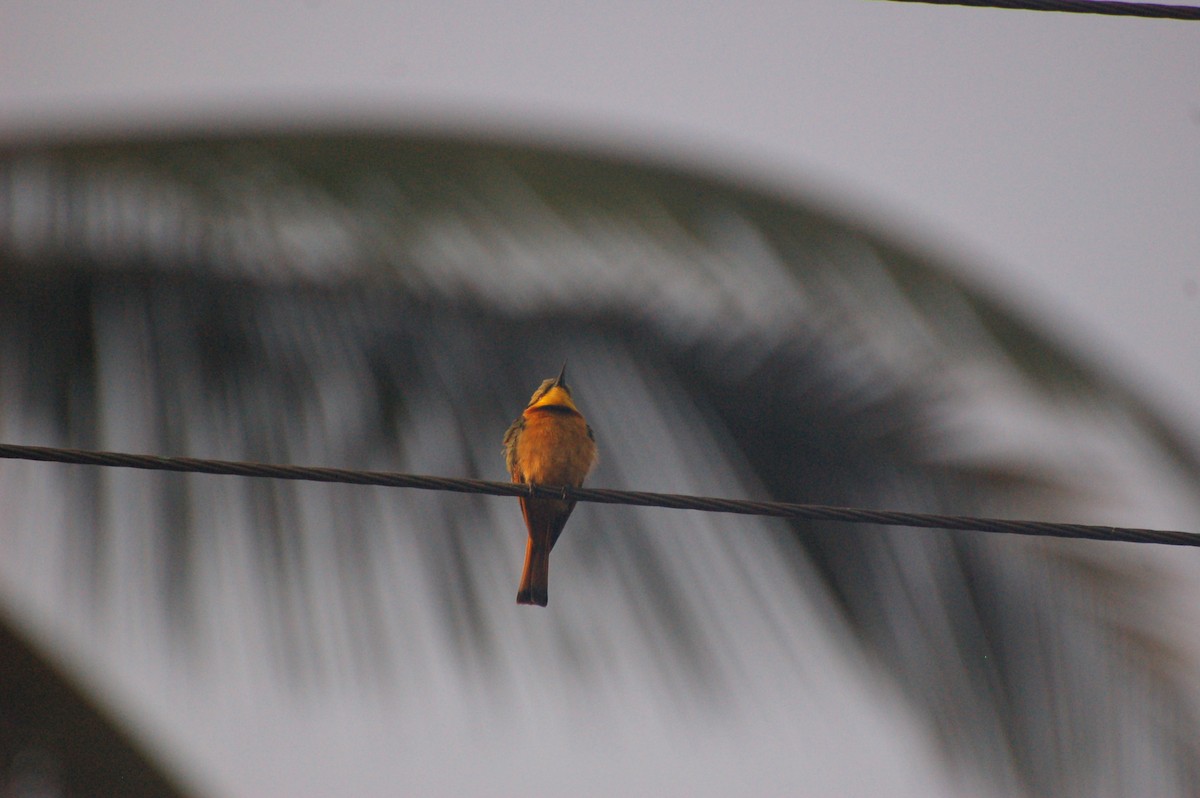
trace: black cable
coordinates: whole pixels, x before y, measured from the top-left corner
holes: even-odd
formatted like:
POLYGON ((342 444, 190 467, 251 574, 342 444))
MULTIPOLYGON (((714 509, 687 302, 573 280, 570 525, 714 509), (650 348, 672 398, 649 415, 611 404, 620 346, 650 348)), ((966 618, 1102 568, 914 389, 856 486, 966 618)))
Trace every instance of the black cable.
POLYGON ((1074 13, 1080 13, 1188 20, 1200 20, 1200 8, 1153 3, 1121 2, 1105 0, 891 0, 891 2, 911 2, 931 4, 1074 13))
POLYGON ((938 515, 766 501, 752 501, 683 495, 587 488, 566 488, 397 473, 132 454, 7 444, 0 444, 0 458, 179 472, 411 488, 492 495, 558 498, 587 502, 680 509, 813 520, 1054 537, 1187 546, 1200 546, 1200 534, 1178 531, 938 515))

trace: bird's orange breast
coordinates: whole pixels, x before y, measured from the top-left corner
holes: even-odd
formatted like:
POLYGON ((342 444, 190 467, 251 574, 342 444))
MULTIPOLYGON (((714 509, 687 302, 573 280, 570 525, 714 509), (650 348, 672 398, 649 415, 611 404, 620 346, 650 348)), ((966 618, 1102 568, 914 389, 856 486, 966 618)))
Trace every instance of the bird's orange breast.
POLYGON ((555 408, 529 408, 525 413, 525 424, 516 443, 517 462, 524 481, 548 485, 580 486, 595 462, 596 448, 583 417, 576 412, 555 408))

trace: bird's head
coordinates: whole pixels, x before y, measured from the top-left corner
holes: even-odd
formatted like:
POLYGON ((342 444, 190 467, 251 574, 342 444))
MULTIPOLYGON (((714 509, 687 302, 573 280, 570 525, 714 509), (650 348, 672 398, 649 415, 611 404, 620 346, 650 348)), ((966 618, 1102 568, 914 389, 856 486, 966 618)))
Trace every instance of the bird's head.
POLYGON ((572 410, 577 410, 572 399, 571 392, 565 378, 566 362, 562 368, 558 377, 544 380, 532 396, 528 408, 559 406, 566 407, 572 410))

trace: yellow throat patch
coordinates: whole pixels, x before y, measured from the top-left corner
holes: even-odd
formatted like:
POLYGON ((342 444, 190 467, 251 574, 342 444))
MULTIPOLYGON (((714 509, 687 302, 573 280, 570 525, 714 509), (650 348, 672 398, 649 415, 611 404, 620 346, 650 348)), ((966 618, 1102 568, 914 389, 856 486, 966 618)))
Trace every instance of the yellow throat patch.
POLYGON ((563 406, 577 411, 569 392, 560 386, 553 386, 534 402, 529 405, 529 409, 551 406, 563 406))

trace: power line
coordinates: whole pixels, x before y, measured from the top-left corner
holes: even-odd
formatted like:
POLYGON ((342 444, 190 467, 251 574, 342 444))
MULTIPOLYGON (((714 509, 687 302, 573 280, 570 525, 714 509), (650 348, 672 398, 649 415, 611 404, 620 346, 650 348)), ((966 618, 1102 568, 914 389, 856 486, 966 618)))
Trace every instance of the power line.
POLYGON ((930 4, 1075 13, 1083 13, 1107 15, 1188 20, 1200 20, 1200 8, 1152 3, 1124 2, 1105 0, 890 0, 894 2, 912 2, 930 4))
POLYGON ((811 520, 1080 539, 1187 546, 1200 546, 1200 534, 1178 531, 939 515, 767 501, 753 501, 684 495, 588 488, 569 488, 385 472, 148 455, 7 444, 0 444, 0 458, 177 472, 408 488, 491 495, 555 498, 587 502, 678 509, 811 520))

